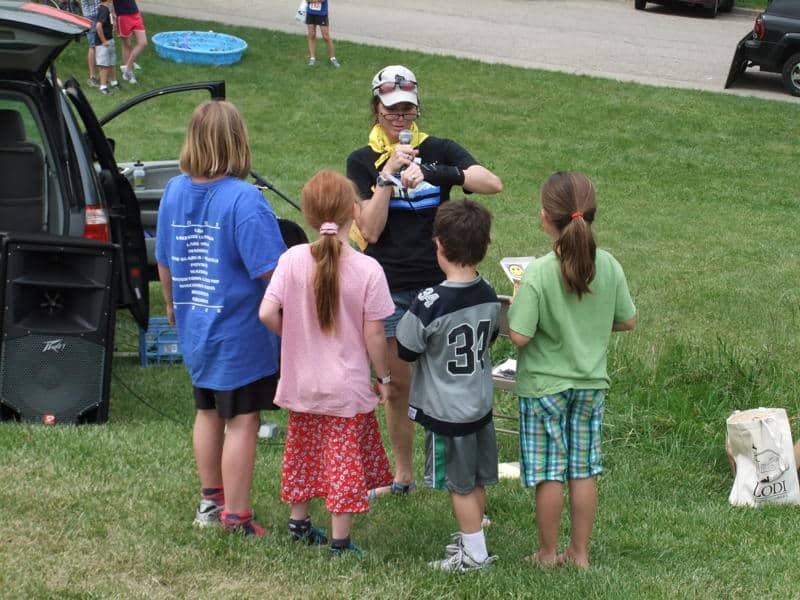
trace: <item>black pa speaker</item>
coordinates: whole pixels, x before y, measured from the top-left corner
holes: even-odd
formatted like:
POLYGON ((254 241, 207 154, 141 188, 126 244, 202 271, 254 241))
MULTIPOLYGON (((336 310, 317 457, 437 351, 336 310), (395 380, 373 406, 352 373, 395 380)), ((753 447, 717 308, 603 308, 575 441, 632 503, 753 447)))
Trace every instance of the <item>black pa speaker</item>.
POLYGON ((0 336, 0 419, 55 423, 99 423, 107 421, 115 318, 115 288, 118 248, 112 244, 80 239, 31 234, 27 235, 3 235, 0 257, 0 298, 3 308, 0 336))

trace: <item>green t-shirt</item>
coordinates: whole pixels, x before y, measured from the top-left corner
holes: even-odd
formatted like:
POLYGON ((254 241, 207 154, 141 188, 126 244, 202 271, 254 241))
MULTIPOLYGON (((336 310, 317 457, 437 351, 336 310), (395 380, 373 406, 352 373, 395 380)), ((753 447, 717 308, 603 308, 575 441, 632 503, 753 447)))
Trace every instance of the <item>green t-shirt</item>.
POLYGON ((517 365, 515 392, 520 396, 537 398, 571 389, 607 389, 610 381, 607 371, 607 350, 613 323, 627 321, 635 316, 636 310, 630 295, 622 267, 610 253, 598 249, 596 253, 596 276, 590 284, 591 293, 584 294, 580 301, 575 293, 568 292, 563 282, 559 262, 554 252, 533 261, 526 269, 508 315, 510 329, 533 339, 519 350, 517 365))

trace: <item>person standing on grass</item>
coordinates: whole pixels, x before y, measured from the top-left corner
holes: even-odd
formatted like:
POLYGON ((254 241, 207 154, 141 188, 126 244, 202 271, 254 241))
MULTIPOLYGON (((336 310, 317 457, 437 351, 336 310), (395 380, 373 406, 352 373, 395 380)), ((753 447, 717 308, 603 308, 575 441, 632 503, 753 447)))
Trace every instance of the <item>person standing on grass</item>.
POLYGON ((415 490, 412 459, 414 427, 408 416, 409 365, 398 357, 395 335, 396 324, 422 289, 441 283, 445 276, 438 265, 432 234, 434 216, 439 205, 448 201, 452 187, 460 186, 468 193, 494 194, 502 191, 502 182, 497 176, 481 165, 461 146, 452 140, 431 136, 419 130, 416 123, 419 112, 418 86, 414 73, 404 66, 394 65, 380 70, 372 79, 371 90, 374 124, 369 133, 368 145, 352 152, 347 160, 347 176, 355 182, 362 200, 356 214, 356 222, 365 242, 364 252, 379 261, 386 274, 395 305, 395 313, 383 323, 389 344, 390 366, 393 375, 386 407, 386 416, 395 462, 395 479, 390 490, 395 494, 407 494, 415 490), (411 142, 400 142, 400 133, 407 132, 411 142))
POLYGON ((116 52, 111 15, 111 0, 101 0, 97 12, 94 26, 99 46, 95 50, 95 56, 99 73, 99 92, 105 95, 111 94, 109 85, 113 88, 119 89, 119 83, 116 78, 115 72, 116 58, 116 52))
POLYGON ((420 292, 397 325, 396 336, 399 358, 413 363, 408 416, 426 429, 425 457, 425 485, 429 487, 448 490, 459 529, 453 536, 445 559, 429 563, 432 568, 448 571, 464 571, 485 568, 497 559, 488 553, 482 525, 486 500, 484 486, 496 484, 498 476, 497 448, 492 413, 494 392, 489 347, 498 335, 500 304, 494 289, 477 272, 477 265, 485 256, 490 240, 491 216, 485 208, 474 202, 466 200, 441 204, 432 227, 438 263, 447 278, 444 282, 420 292))
POLYGON ((89 76, 87 81, 88 87, 98 88, 99 84, 97 76, 96 65, 96 53, 95 48, 97 44, 97 34, 96 30, 97 10, 100 3, 99 0, 81 0, 81 7, 82 15, 91 21, 91 27, 86 35, 88 44, 87 59, 88 72, 89 76))
POLYGON ((122 40, 122 62, 121 69, 123 80, 131 84, 138 83, 135 72, 140 67, 135 61, 147 45, 147 37, 142 16, 135 0, 113 0, 119 35, 122 40), (136 45, 132 44, 132 35, 136 40, 136 45))
POLYGON ((327 49, 330 64, 334 67, 339 68, 340 64, 335 56, 334 45, 330 32, 328 5, 328 0, 320 1, 309 1, 307 4, 306 17, 305 21, 307 26, 307 40, 309 52, 308 66, 314 66, 317 64, 316 55, 316 30, 318 26, 321 33, 327 49))
POLYGON ((317 242, 293 246, 281 257, 258 313, 262 322, 281 337, 282 368, 275 403, 290 410, 282 471, 281 498, 292 506, 288 529, 293 539, 316 545, 328 543, 324 530, 312 527, 308 508, 313 497, 323 497, 332 520, 331 553, 363 553, 349 538, 354 514, 369 512, 368 491, 391 483, 392 475, 382 442, 374 410, 379 401, 384 401, 391 378, 382 321, 394 311, 386 279, 378 262, 352 249, 347 240, 358 195, 353 183, 334 171, 322 171, 311 177, 302 190, 302 210, 309 225, 321 234, 317 242), (370 383, 370 362, 377 376, 376 390, 370 383))
POLYGON ((508 314, 511 341, 519 348, 515 392, 519 396, 521 469, 521 480, 524 486, 537 488, 535 495, 539 550, 529 558, 535 565, 546 566, 569 563, 583 569, 589 567, 589 543, 597 505, 596 478, 602 471, 601 450, 604 401, 610 382, 607 370, 607 352, 611 331, 633 330, 638 320, 622 267, 609 252, 597 248, 591 228, 596 215, 595 189, 589 177, 577 172, 558 172, 548 178, 541 191, 540 221, 544 230, 553 240, 553 251, 532 262, 525 271, 508 314), (566 551, 558 555, 557 547, 565 479, 569 485, 571 525, 571 541, 566 551))
POLYGON ((193 434, 194 452, 200 479, 201 498, 194 523, 201 527, 221 522, 227 531, 262 537, 266 530, 256 523, 249 503, 260 410, 278 409, 272 403, 278 380, 278 338, 259 323, 258 308, 269 278, 285 248, 274 212, 256 187, 243 181, 251 171, 251 154, 246 126, 237 108, 227 101, 208 101, 199 105, 192 114, 180 156, 181 174, 168 182, 159 207, 156 255, 169 324, 175 325, 183 358, 192 381, 196 412, 193 434))

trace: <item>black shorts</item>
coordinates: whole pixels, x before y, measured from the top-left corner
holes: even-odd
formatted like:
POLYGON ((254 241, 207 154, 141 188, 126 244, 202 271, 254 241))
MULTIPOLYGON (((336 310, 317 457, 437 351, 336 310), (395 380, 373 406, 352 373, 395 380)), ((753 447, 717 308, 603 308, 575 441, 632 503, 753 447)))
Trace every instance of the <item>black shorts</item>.
POLYGON ((276 410, 280 408, 273 403, 278 381, 278 375, 276 374, 255 381, 239 388, 224 391, 193 387, 193 393, 195 401, 195 408, 199 410, 208 410, 215 409, 220 417, 227 419, 240 415, 252 413, 262 410, 276 410))
POLYGON ((307 12, 306 15, 306 21, 305 21, 307 25, 314 25, 324 27, 330 26, 329 25, 328 15, 319 15, 311 14, 307 12))

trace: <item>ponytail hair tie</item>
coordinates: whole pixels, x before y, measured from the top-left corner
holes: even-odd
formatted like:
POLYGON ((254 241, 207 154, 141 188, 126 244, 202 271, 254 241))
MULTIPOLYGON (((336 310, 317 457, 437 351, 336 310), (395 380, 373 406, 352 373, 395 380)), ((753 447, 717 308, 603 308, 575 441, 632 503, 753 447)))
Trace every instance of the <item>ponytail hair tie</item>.
POLYGON ((571 218, 574 219, 579 217, 583 218, 584 217, 584 213, 580 211, 576 211, 571 214, 571 218))
POLYGON ((319 233, 322 235, 338 235, 339 228, 337 224, 333 222, 324 222, 319 229, 319 233))

